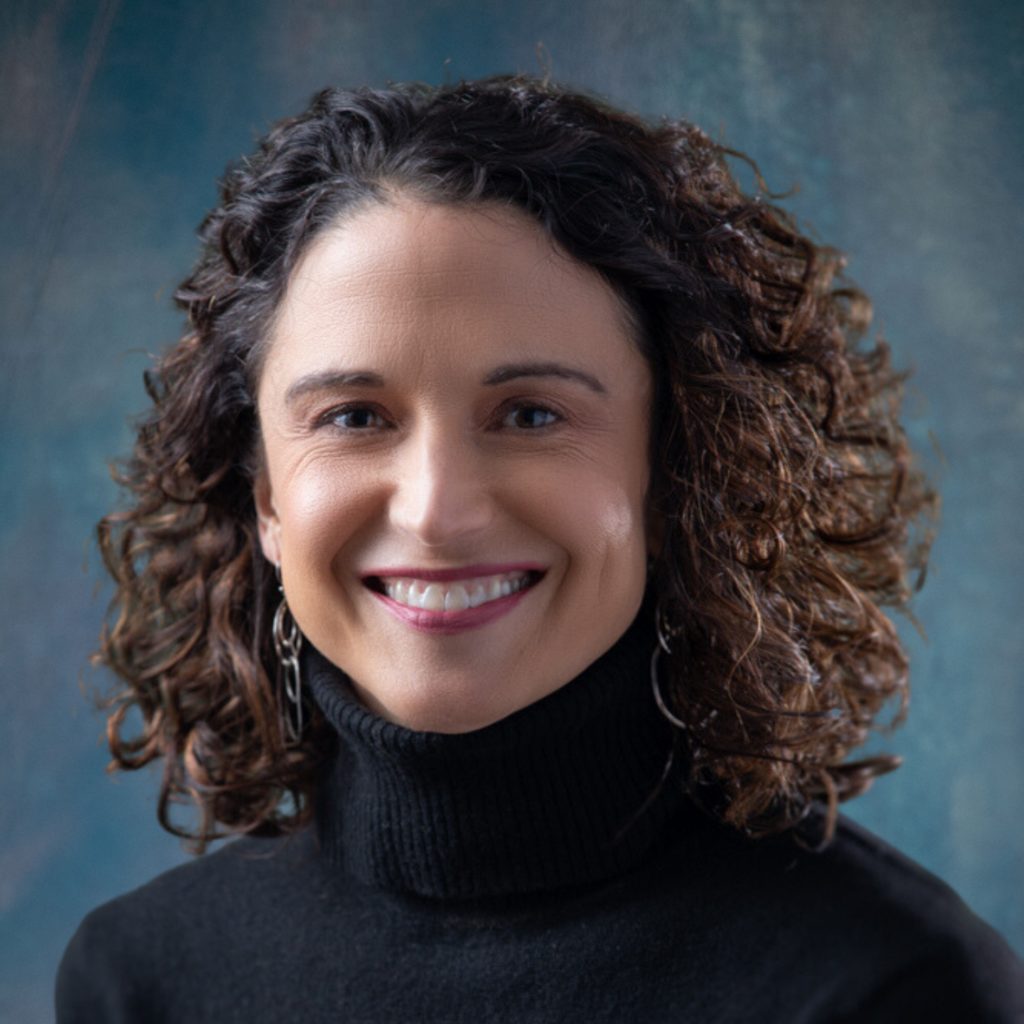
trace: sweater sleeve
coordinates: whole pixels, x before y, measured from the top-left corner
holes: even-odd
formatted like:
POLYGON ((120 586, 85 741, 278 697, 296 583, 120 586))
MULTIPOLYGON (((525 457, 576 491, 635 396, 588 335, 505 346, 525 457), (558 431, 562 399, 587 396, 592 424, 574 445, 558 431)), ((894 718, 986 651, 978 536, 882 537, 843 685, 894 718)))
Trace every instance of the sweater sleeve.
POLYGON ((836 1016, 832 1024, 903 1024, 911 1020, 946 1021, 969 1021, 973 1024, 1021 1024, 1024 1020, 1024 966, 1002 938, 978 918, 969 942, 951 940, 933 949, 911 957, 898 969, 882 980, 851 1014, 836 1016))
POLYGON ((948 884, 865 828, 845 819, 841 825, 842 849, 837 851, 837 879, 848 888, 852 897, 845 920, 848 927, 869 919, 870 947, 885 951, 890 969, 878 971, 852 1004, 852 1012, 834 1015, 830 1024, 901 1024, 910 1020, 969 1021, 973 1024, 1024 1024, 1024 964, 1000 933, 976 914, 948 884))
POLYGON ((146 987, 139 975, 136 958, 129 956, 127 949, 121 949, 123 933, 121 929, 113 927, 109 905, 96 909, 86 916, 69 942, 58 969, 55 990, 56 1024, 127 1024, 143 1020, 157 1024, 160 1018, 158 1008, 154 1008, 146 997, 146 987))

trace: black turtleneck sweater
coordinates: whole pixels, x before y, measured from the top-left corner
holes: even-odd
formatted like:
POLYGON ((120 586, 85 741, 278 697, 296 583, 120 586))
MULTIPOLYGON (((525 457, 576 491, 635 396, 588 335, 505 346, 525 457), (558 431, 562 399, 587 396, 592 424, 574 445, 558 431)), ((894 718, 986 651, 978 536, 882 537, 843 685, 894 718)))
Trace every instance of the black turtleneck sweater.
POLYGON ((825 852, 812 854, 787 837, 752 841, 704 816, 685 798, 674 774, 659 788, 672 737, 649 695, 648 662, 655 641, 647 605, 613 649, 559 691, 492 726, 464 735, 420 734, 384 721, 357 703, 343 674, 307 644, 302 667, 314 698, 337 733, 336 755, 320 789, 315 826, 287 839, 241 838, 89 913, 67 947, 57 981, 57 1024, 116 1022, 486 1022, 810 1022, 1024 1021, 1024 968, 999 935, 972 913, 947 885, 844 817, 825 852))

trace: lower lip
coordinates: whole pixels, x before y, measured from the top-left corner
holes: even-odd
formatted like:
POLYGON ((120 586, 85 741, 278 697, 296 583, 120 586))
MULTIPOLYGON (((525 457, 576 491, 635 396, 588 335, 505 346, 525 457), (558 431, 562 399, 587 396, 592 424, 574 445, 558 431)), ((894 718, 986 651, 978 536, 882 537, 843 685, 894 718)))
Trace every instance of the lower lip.
POLYGON ((536 582, 507 596, 490 601, 476 607, 459 611, 441 612, 413 608, 396 601, 386 594, 374 590, 370 591, 391 613, 404 622, 421 632, 438 635, 453 634, 483 626, 501 617, 512 610, 522 599, 536 587, 536 582))

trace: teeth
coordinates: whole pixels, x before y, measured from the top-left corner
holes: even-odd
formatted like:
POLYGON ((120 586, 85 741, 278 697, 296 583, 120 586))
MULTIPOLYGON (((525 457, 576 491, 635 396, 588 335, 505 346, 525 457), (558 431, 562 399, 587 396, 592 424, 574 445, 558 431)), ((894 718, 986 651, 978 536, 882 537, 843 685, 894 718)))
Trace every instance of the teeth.
POLYGON ((460 611, 511 595, 526 586, 529 575, 525 573, 513 573, 459 582, 446 583, 429 582, 413 579, 386 579, 382 580, 387 595, 397 602, 412 607, 430 611, 460 611))

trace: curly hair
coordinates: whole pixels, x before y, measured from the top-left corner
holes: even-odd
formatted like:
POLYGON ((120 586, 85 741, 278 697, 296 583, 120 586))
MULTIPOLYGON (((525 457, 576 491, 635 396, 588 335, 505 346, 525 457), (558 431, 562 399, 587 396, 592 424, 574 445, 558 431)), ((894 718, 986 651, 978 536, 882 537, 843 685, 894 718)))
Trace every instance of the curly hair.
POLYGON ((153 408, 139 421, 133 453, 112 471, 131 499, 97 524, 98 542, 117 587, 94 657, 124 681, 106 700, 112 767, 131 769, 164 758, 158 817, 167 830, 194 840, 195 849, 228 832, 289 832, 306 823, 330 735, 317 713, 298 743, 282 738, 269 620, 277 595, 273 574, 258 545, 253 489, 260 447, 255 397, 271 318, 294 265, 317 233, 348 211, 398 191, 438 204, 500 202, 528 213, 572 257, 596 269, 623 300, 656 383, 651 439, 651 508, 662 540, 651 578, 674 636, 662 681, 664 703, 685 749, 687 787, 721 820, 756 837, 798 825, 815 802, 828 804, 824 844, 832 835, 839 802, 858 795, 900 760, 892 755, 845 761, 868 737, 892 697, 900 702, 892 725, 904 720, 908 696, 908 658, 884 606, 903 612, 924 578, 934 528, 914 539, 911 526, 936 519, 940 500, 917 465, 898 419, 906 372, 894 372, 885 340, 862 344, 872 314, 866 296, 844 280, 842 254, 812 242, 774 201, 754 163, 684 120, 645 121, 588 95, 525 76, 499 76, 438 87, 416 84, 319 92, 304 113, 279 123, 221 182, 219 203, 200 224, 201 257, 174 297, 189 319, 186 333, 144 377, 153 408), (729 159, 745 160, 758 185, 747 195, 731 173, 729 159), (193 801, 200 813, 194 826, 173 821, 172 806, 193 801), (132 709, 141 712, 142 730, 126 737, 132 709))

